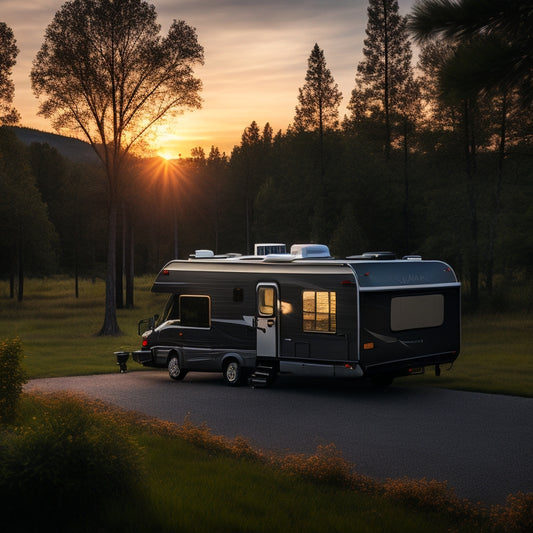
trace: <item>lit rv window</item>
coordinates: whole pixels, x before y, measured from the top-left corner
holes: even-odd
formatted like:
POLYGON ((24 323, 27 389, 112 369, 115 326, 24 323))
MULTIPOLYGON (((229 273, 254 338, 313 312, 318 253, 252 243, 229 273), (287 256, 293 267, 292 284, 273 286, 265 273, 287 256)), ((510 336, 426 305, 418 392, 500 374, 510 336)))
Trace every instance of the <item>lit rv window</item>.
POLYGON ((262 316, 273 316, 275 309, 274 305, 275 299, 275 291, 274 287, 260 287, 258 292, 259 306, 259 314, 262 316))
POLYGON ((304 331, 313 332, 321 332, 334 333, 336 330, 336 293, 323 291, 303 291, 303 327, 304 331))
POLYGON ((391 331, 399 331, 422 328, 437 327, 442 325, 444 320, 444 298, 442 294, 435 294, 431 295, 425 295, 397 297, 391 299, 391 331))
POLYGON ((180 298, 180 326, 190 327, 209 328, 210 326, 210 298, 207 296, 194 296, 182 295, 180 298))

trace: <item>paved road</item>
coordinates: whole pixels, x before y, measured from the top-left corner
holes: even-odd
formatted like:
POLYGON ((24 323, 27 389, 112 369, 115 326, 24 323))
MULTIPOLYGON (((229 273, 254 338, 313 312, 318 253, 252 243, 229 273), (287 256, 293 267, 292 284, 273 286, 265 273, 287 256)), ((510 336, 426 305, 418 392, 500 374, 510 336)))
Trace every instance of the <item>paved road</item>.
POLYGON ((189 374, 182 383, 171 381, 165 371, 143 371, 120 374, 32 380, 25 390, 67 390, 79 392, 119 406, 181 424, 187 415, 196 424, 205 423, 216 433, 230 437, 243 436, 260 449, 312 453, 319 444, 335 443, 358 472, 378 479, 407 477, 447 480, 458 496, 491 503, 504 503, 507 495, 514 492, 533 492, 533 399, 463 392, 432 388, 394 385, 383 392, 341 381, 318 381, 281 377, 271 389, 229 388, 218 374, 189 374))

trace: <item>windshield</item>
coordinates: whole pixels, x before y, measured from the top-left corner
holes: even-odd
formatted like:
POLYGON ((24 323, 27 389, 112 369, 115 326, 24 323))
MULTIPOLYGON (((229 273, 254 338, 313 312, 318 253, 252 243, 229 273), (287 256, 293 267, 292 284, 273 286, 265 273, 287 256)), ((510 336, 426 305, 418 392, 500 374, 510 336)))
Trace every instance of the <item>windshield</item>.
POLYGON ((175 320, 179 319, 179 298, 177 294, 172 294, 167 301, 163 314, 160 317, 157 324, 158 325, 170 320, 175 320))

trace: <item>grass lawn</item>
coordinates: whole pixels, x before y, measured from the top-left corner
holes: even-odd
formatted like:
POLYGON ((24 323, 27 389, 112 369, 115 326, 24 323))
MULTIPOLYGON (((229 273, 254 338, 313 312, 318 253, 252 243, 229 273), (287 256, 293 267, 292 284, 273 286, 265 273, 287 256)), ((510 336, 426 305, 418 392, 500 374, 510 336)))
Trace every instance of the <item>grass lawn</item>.
POLYGON ((493 315, 464 316, 462 320, 462 345, 460 354, 449 373, 444 366, 440 377, 435 377, 430 368, 425 375, 398 379, 399 384, 426 384, 455 389, 533 397, 533 314, 518 315, 512 314, 493 315))
MULTIPOLYGON (((95 336, 103 323, 104 285, 103 280, 82 280, 80 284, 80 298, 74 298, 74 280, 65 278, 35 279, 26 280, 24 301, 20 303, 8 298, 8 281, 0 281, 0 338, 19 336, 23 342, 26 368, 31 378, 117 372, 113 351, 134 350, 140 347, 137 326, 139 320, 161 312, 167 295, 151 293, 152 276, 136 278, 135 308, 118 310, 118 322, 125 335, 118 337, 101 337, 95 336)), ((434 377, 432 367, 423 376, 414 376, 397 380, 402 385, 427 385, 475 391, 533 396, 533 314, 512 314, 469 316, 463 316, 461 353, 450 372, 443 368, 440 378, 434 377)), ((132 370, 143 368, 133 363, 128 367, 132 370)))
POLYGON ((79 291, 80 297, 76 299, 74 295, 74 282, 70 278, 28 279, 25 284, 25 297, 21 303, 8 298, 8 282, 0 281, 0 338, 20 337, 23 344, 26 368, 31 378, 104 373, 117 371, 116 362, 113 352, 123 350, 132 351, 140 348, 140 339, 137 333, 138 320, 162 312, 167 295, 151 293, 152 277, 136 278, 135 308, 118 310, 118 321, 124 335, 117 337, 100 337, 96 335, 103 324, 105 285, 103 280, 81 280, 79 291))

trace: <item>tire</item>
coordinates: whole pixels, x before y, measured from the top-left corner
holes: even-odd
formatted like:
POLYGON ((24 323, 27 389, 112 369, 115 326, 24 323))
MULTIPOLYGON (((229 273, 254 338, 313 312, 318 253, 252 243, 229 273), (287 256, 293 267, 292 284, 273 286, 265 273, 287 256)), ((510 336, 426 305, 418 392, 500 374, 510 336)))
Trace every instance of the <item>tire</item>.
POLYGON ((223 376, 225 381, 228 386, 240 386, 246 381, 247 375, 246 371, 242 367, 237 360, 233 359, 226 363, 223 369, 223 376))
POLYGON ((177 354, 173 354, 169 359, 167 365, 169 375, 173 380, 180 381, 184 378, 187 373, 188 372, 180 367, 179 360, 177 354))

